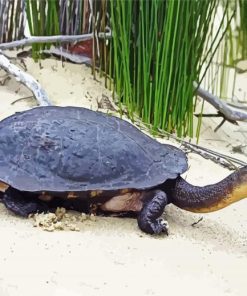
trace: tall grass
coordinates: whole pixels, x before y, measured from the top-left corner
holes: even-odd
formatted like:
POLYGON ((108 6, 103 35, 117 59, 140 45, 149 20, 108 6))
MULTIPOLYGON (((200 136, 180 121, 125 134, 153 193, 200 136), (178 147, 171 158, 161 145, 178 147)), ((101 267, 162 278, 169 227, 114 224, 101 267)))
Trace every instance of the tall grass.
POLYGON ((207 72, 207 81, 204 81, 205 86, 213 93, 223 98, 232 99, 235 93, 235 85, 237 73, 238 70, 236 66, 239 61, 247 59, 247 0, 238 0, 234 1, 227 1, 222 4, 227 4, 227 19, 224 26, 231 20, 230 24, 227 27, 226 33, 223 39, 211 64, 211 73, 207 72))
MULTIPOLYGON (((112 87, 106 83, 108 82, 107 76, 110 72, 111 66, 111 62, 109 40, 97 40, 94 38, 95 43, 95 47, 99 47, 95 49, 95 53, 98 48, 98 55, 96 58, 99 66, 100 72, 100 77, 104 76, 105 78, 105 87, 112 87)), ((107 32, 108 28, 110 28, 109 17, 109 1, 107 0, 100 0, 92 2, 94 7, 93 14, 96 18, 96 22, 94 27, 95 33, 100 32, 107 32)))
MULTIPOLYGON (((41 36, 40 35, 46 36, 62 34, 67 35, 74 35, 78 34, 87 33, 90 29, 90 9, 89 0, 81 1, 83 0, 42 0, 38 1, 34 0, 26 0, 26 11, 28 23, 31 35, 41 36)), ((33 54, 36 59, 39 55, 39 50, 50 46, 50 44, 34 44, 32 48, 33 48, 33 54)))
MULTIPOLYGON (((146 122, 153 125, 154 130, 160 128, 172 132, 177 132, 178 136, 193 135, 193 100, 194 94, 193 81, 199 82, 203 80, 213 85, 213 89, 218 89, 219 82, 215 83, 215 70, 210 67, 213 57, 218 56, 227 60, 229 56, 229 47, 233 57, 235 46, 226 46, 217 51, 224 35, 229 27, 236 6, 234 1, 220 0, 201 0, 185 1, 163 0, 117 0, 19 0, 0 0, 0 4, 5 3, 5 9, 10 15, 10 19, 14 18, 11 13, 11 5, 19 5, 25 1, 28 24, 32 35, 80 34, 91 32, 104 32, 109 25, 113 33, 113 37, 110 45, 95 38, 93 44, 93 69, 96 65, 96 61, 99 61, 101 75, 108 74, 114 81, 113 87, 119 98, 119 102, 127 107, 129 114, 132 119, 136 113, 146 122), (222 12, 217 30, 213 29, 218 8, 221 7, 222 12)), ((242 26, 245 26, 246 5, 245 0, 237 0, 238 5, 242 7, 241 14, 242 26)), ((39 57, 39 50, 51 46, 44 44, 33 44, 34 59, 39 57)), ((246 35, 241 30, 242 56, 246 50, 246 35)), ((9 25, 8 35, 0 34, 6 42, 13 31, 9 25)), ((225 81, 227 75, 219 67, 215 69, 221 73, 221 80, 225 81)), ((223 82, 220 82, 221 93, 224 88, 223 82)), ((109 87, 106 78, 104 83, 109 87)), ((231 44, 228 37, 227 44, 231 44)), ((4 9, 2 4, 0 11, 4 9)), ((16 18, 16 26, 18 22, 16 18)))
POLYGON ((24 34, 25 20, 24 14, 25 10, 25 0, 0 0, 0 43, 7 42, 23 38, 24 34))
POLYGON ((236 17, 237 17, 236 21, 237 25, 237 39, 238 47, 240 54, 240 59, 247 59, 247 1, 245 0, 237 0, 237 9, 238 9, 236 17))
MULTIPOLYGON (((210 49, 205 53, 206 45, 209 41, 210 36, 209 31, 214 20, 217 6, 219 2, 215 0, 174 1, 170 0, 162 1, 157 0, 149 1, 142 0, 136 1, 124 0, 115 1, 110 0, 111 14, 111 20, 113 31, 112 51, 113 69, 113 75, 115 83, 115 88, 123 104, 127 106, 131 117, 135 111, 145 122, 153 124, 154 129, 159 128, 172 132, 176 131, 179 136, 193 136, 193 98, 194 94, 193 81, 198 81, 203 77, 202 70, 207 59, 205 57, 211 57, 215 52, 211 46, 219 46, 218 37, 213 39, 210 49)), ((223 32, 219 30, 216 37, 222 36, 223 32)), ((222 18, 226 19, 226 12, 222 18)))
MULTIPOLYGON (((32 35, 39 36, 43 36, 56 35, 60 33, 59 26, 59 10, 58 1, 50 0, 35 1, 31 0, 26 0, 26 12, 30 33, 32 35)), ((39 50, 50 47, 50 44, 32 44, 32 50, 34 59, 37 59, 39 56, 39 50)))

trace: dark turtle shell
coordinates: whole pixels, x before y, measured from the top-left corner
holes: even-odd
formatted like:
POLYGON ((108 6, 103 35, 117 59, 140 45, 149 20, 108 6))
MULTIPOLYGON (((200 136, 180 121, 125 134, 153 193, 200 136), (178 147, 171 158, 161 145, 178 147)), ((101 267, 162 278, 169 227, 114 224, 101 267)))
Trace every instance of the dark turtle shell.
POLYGON ((47 191, 60 192, 67 191, 114 190, 127 188, 140 189, 150 188, 158 185, 169 179, 175 178, 187 169, 187 159, 184 153, 176 147, 161 144, 141 132, 131 124, 118 118, 105 114, 78 107, 39 107, 27 111, 14 114, 0 122, 0 181, 4 182, 17 189, 25 191, 47 191))

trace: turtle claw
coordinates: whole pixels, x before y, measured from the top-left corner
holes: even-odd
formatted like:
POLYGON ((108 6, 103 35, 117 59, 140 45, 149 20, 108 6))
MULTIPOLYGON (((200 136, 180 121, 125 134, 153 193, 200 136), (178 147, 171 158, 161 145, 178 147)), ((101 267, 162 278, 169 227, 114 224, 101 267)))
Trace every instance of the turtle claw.
POLYGON ((167 236, 168 234, 169 225, 167 221, 162 218, 161 218, 157 220, 160 230, 158 233, 164 232, 167 236))
POLYGON ((154 190, 156 191, 149 192, 147 196, 148 200, 147 200, 139 214, 137 219, 138 225, 140 229, 147 233, 152 234, 161 234, 162 232, 167 234, 168 236, 168 222, 163 219, 159 217, 163 214, 164 209, 167 204, 167 198, 166 193, 160 190, 154 190), (150 195, 151 193, 151 197, 150 199, 150 195))

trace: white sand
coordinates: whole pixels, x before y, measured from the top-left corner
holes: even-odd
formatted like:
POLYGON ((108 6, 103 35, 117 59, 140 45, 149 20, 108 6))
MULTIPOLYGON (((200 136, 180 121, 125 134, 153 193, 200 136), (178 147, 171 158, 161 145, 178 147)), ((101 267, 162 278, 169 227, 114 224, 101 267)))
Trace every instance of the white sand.
MULTIPOLYGON (((65 231, 47 232, 32 226, 31 220, 19 218, 9 213, 0 203, 0 217, 1 249, 0 262, 0 296, 57 295, 61 296, 96 295, 191 295, 219 295, 247 296, 246 272, 247 268, 247 200, 242 201, 218 212, 202 215, 193 214, 179 209, 172 205, 168 206, 164 215, 170 224, 170 236, 153 237, 140 232, 134 219, 102 218, 98 217, 96 222, 88 221, 81 224, 80 232, 65 231), (202 216, 203 220, 194 227, 190 225, 202 216)), ((103 82, 95 82, 90 75, 90 68, 64 63, 64 68, 60 62, 53 60, 42 61, 42 69, 27 58, 28 71, 44 86, 54 104, 81 106, 97 109, 96 99, 101 99, 103 93, 110 97, 110 92, 104 89, 103 82)), ((246 143, 247 126, 242 123, 239 128, 226 123, 216 134, 212 131, 216 125, 214 120, 205 119, 200 144, 231 154, 231 148, 234 143, 246 143)), ((229 174, 228 170, 195 154, 189 153, 190 170, 185 175, 190 182, 200 185, 214 183, 229 174)), ((23 110, 35 105, 34 100, 21 100, 12 105, 10 104, 17 99, 31 94, 11 78, 4 86, 0 86, 1 109, 0 118, 4 118, 18 110, 23 110)), ((247 157, 239 154, 232 155, 247 161, 247 157)))

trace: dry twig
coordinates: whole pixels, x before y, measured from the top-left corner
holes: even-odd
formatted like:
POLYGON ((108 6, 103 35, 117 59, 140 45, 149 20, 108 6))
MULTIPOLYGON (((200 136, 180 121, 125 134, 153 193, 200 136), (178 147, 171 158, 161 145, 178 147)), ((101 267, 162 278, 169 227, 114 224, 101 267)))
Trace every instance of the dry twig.
POLYGON ((194 227, 203 220, 203 217, 201 217, 198 219, 199 220, 191 224, 192 227, 194 227))
MULTIPOLYGON (((90 34, 76 35, 64 35, 44 36, 33 36, 19 40, 0 44, 0 49, 3 50, 30 45, 34 43, 54 43, 58 42, 65 43, 78 41, 89 40, 93 38, 93 33, 88 33, 90 34)), ((111 38, 111 32, 102 32, 98 33, 98 38, 105 39, 111 38)))
POLYGON ((8 73, 14 76, 16 79, 18 81, 25 85, 25 86, 31 90, 38 102, 40 106, 48 106, 52 104, 49 100, 48 96, 41 86, 30 74, 26 73, 10 62, 8 58, 0 51, 0 68, 2 68, 8 73))
MULTIPOLYGON (((206 159, 209 159, 214 162, 221 165, 222 166, 231 170, 236 170, 238 165, 239 166, 246 166, 247 164, 247 163, 241 160, 228 155, 223 154, 207 148, 192 143, 182 139, 161 129, 159 129, 154 133, 158 136, 162 137, 171 138, 175 140, 181 144, 184 148, 183 151, 189 150, 201 156, 206 159)), ((143 124, 138 117, 135 116, 135 121, 136 125, 139 129, 144 130, 148 132, 150 132, 150 128, 152 128, 152 126, 147 124, 143 124)), ((127 116, 126 112, 124 112, 127 116)))
POLYGON ((237 121, 243 121, 247 122, 247 113, 243 111, 236 110, 230 106, 222 100, 216 96, 215 96, 203 89, 195 82, 194 83, 194 87, 196 91, 196 94, 203 99, 213 106, 219 111, 222 116, 224 120, 227 120, 233 123, 237 121))

